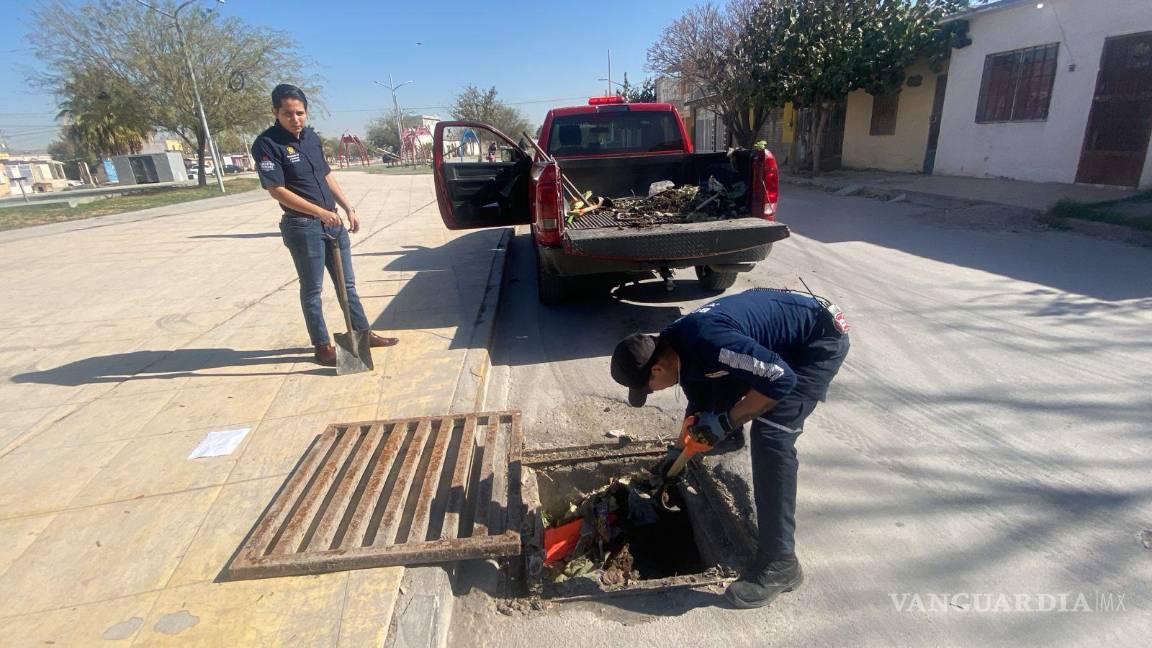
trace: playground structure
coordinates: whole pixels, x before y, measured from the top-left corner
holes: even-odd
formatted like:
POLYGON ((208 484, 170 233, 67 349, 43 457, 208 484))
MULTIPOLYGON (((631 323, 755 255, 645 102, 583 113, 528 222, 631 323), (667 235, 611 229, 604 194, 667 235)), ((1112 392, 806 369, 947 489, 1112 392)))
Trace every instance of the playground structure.
POLYGON ((466 159, 475 159, 481 161, 483 153, 480 139, 477 133, 471 128, 458 129, 454 127, 446 132, 443 144, 445 159, 455 158, 462 162, 466 159))
POLYGON ((367 150, 362 142, 357 136, 348 134, 341 135, 337 156, 337 161, 340 168, 350 167, 353 166, 350 147, 357 153, 360 161, 363 166, 369 166, 370 162, 370 158, 367 150))
POLYGON ((401 163, 416 165, 430 162, 432 149, 433 137, 431 132, 424 125, 407 128, 402 130, 401 163))

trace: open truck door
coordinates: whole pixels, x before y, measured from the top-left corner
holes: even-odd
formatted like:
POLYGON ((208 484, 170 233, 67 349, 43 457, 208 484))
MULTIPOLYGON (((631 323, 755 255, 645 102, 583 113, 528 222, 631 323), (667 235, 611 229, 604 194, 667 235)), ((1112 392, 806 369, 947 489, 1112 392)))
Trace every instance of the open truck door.
POLYGON ((527 224, 532 221, 529 193, 532 158, 507 136, 487 124, 467 121, 444 121, 436 123, 433 146, 433 166, 436 195, 442 220, 447 228, 453 230, 527 224))

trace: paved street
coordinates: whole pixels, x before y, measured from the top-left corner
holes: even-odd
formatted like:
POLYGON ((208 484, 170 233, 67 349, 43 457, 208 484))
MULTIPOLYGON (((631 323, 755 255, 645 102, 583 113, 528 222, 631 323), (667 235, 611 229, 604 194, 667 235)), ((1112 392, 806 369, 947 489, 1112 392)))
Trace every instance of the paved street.
MULTIPOLYGON (((1141 529, 1152 527, 1152 335, 1152 250, 998 221, 996 230, 981 225, 988 207, 949 213, 786 187, 780 216, 794 231, 754 273, 743 275, 733 291, 758 286, 801 288, 796 276, 842 305, 854 327, 852 352, 828 399, 813 415, 798 446, 801 459, 798 548, 808 576, 803 588, 761 611, 729 610, 715 591, 561 605, 541 614, 504 616, 475 593, 456 608, 452 646, 519 646, 1006 645, 1144 645, 1152 632, 1152 552, 1140 542, 1141 529), (1055 594, 1085 595, 1094 612, 986 612, 950 607, 945 611, 907 610, 911 597, 955 593, 1013 597, 1055 594), (1104 611, 1099 593, 1123 602, 1124 610, 1104 611)), ((641 439, 672 433, 684 404, 671 390, 651 399, 644 410, 629 409, 608 374, 608 357, 617 338, 637 328, 653 331, 707 299, 686 272, 676 293, 666 294, 659 283, 621 289, 611 298, 593 291, 579 302, 551 310, 536 303, 531 242, 522 234, 512 245, 498 328, 488 406, 521 408, 531 448, 602 442, 606 430, 620 428, 641 439)), ((729 473, 736 484, 747 468, 736 465, 729 473)))

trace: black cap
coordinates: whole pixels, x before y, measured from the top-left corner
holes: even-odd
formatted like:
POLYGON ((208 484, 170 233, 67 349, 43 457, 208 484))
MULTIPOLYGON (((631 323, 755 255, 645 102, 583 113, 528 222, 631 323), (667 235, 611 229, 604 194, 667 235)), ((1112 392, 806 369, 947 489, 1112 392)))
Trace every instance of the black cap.
POLYGON ((650 371, 657 358, 656 352, 657 340, 656 336, 635 333, 625 338, 617 344, 611 360, 611 375, 616 382, 629 388, 629 404, 634 407, 643 406, 650 391, 648 386, 650 371))

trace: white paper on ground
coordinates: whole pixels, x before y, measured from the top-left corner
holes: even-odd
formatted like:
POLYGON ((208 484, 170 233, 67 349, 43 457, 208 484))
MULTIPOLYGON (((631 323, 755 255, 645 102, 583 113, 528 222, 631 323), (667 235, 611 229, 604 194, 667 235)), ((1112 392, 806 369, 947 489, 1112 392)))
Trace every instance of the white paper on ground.
POLYGON ((229 455, 237 448, 251 428, 241 428, 239 429, 212 432, 208 434, 204 438, 188 457, 188 459, 229 455))

